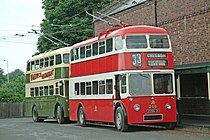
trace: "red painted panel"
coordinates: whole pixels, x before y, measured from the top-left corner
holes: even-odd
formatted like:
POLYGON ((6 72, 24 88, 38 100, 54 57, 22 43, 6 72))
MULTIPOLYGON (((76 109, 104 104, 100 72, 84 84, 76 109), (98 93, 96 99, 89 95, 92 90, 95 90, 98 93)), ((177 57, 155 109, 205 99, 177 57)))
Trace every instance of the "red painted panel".
MULTIPOLYGON (((166 122, 176 122, 176 97, 174 96, 168 96, 154 97, 148 96, 146 97, 134 97, 121 100, 126 110, 128 119, 128 124, 148 124, 166 122), (163 115, 163 119, 161 120, 150 120, 145 121, 144 119, 144 115, 151 115, 149 116, 155 115, 159 115, 159 114, 163 115), (134 107, 135 103, 140 105, 140 110, 135 112, 134 107), (172 108, 171 110, 167 110, 165 106, 167 103, 171 104, 172 108), (156 109, 159 112, 146 112, 149 110, 151 111, 156 109)), ((87 100, 82 99, 78 100, 71 100, 69 101, 70 111, 70 120, 77 120, 77 113, 79 104, 82 104, 84 108, 86 119, 87 120, 92 121, 105 122, 109 122, 114 123, 114 106, 113 104, 114 100, 101 100, 103 99, 87 100)))
POLYGON ((113 124, 114 118, 114 111, 113 100, 101 100, 97 99, 99 100, 70 100, 69 103, 70 109, 69 114, 70 112, 70 120, 77 120, 77 115, 78 107, 81 103, 83 105, 85 114, 86 120, 92 121, 107 122, 112 122, 113 124))
POLYGON ((145 123, 143 124, 151 123, 170 122, 176 122, 176 97, 174 96, 161 96, 157 97, 143 97, 139 98, 137 97, 133 97, 131 102, 128 98, 127 101, 123 101, 123 103, 126 109, 128 116, 128 123, 130 124, 145 123), (163 119, 161 120, 153 120, 147 121, 149 120, 144 120, 144 115, 148 115, 150 116, 157 115, 161 115, 161 114, 163 115, 163 119), (139 111, 135 111, 134 108, 135 103, 140 105, 140 109, 139 111), (167 103, 171 104, 172 108, 171 110, 167 110, 165 106, 166 106, 167 103), (151 112, 158 109, 159 110, 158 112, 151 112), (147 111, 152 111, 150 112, 147 111))
MULTIPOLYGON (((147 53, 145 52, 142 53, 138 52, 133 53, 129 52, 130 53, 126 53, 116 54, 104 57, 86 61, 71 64, 71 77, 75 77, 80 76, 95 74, 109 72, 123 70, 138 70, 157 69, 173 69, 174 67, 172 53, 170 52, 164 52, 164 55, 165 53, 167 57, 165 58, 147 58, 148 51, 147 53), (132 54, 136 54, 134 53, 140 53, 141 55, 142 62, 142 66, 136 67, 132 65, 132 54), (169 63, 168 64, 167 66, 148 66, 148 61, 151 60, 165 60, 169 63)), ((151 54, 156 52, 151 52, 153 53, 148 53, 151 54)), ((161 53, 159 52, 158 52, 156 53, 161 53)))

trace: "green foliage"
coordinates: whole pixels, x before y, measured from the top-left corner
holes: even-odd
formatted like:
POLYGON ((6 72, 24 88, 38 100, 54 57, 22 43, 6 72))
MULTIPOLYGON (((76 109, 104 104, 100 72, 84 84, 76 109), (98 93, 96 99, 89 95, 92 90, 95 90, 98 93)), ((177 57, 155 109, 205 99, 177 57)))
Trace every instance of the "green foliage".
MULTIPOLYGON (((4 83, 1 84, 0 89, 0 102, 8 103, 21 102, 24 100, 25 90, 25 76, 23 72, 20 70, 18 69, 10 73, 9 74, 10 78, 10 82, 8 83, 5 77, 4 83)), ((2 76, 0 73, 0 77, 2 76)))
MULTIPOLYGON (((92 26, 92 20, 93 18, 85 13, 86 9, 90 12, 94 11, 98 11, 103 8, 112 1, 110 0, 57 0, 43 0, 43 8, 45 11, 45 18, 47 19, 44 19, 42 24, 41 25, 41 30, 44 34, 45 35, 50 38, 50 37, 46 35, 49 34, 61 40, 66 43, 72 45, 85 39, 92 36, 93 31, 92 26), (70 26, 51 26, 53 25, 72 25, 70 26)), ((56 45, 42 36, 38 38, 38 49, 41 53, 50 49, 64 47, 65 45, 56 41, 60 45, 56 45)))
POLYGON ((2 85, 6 80, 6 76, 2 74, 4 73, 3 69, 0 68, 0 88, 2 85))

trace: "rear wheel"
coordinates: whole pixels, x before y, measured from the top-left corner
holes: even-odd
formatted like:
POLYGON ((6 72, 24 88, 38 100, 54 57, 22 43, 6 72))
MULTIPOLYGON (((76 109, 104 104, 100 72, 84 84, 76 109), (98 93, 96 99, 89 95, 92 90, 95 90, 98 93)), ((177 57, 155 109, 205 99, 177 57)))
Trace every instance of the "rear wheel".
POLYGON ((122 108, 120 107, 118 107, 115 112, 115 125, 117 130, 123 132, 123 131, 127 131, 128 130, 128 126, 125 115, 123 112, 122 108))
POLYGON ((85 114, 84 111, 83 107, 80 107, 78 111, 78 123, 79 125, 84 127, 86 124, 85 114))
POLYGON ((56 110, 56 119, 59 124, 60 124, 64 123, 65 119, 64 118, 64 112, 63 114, 64 110, 63 112, 63 107, 59 105, 56 110))

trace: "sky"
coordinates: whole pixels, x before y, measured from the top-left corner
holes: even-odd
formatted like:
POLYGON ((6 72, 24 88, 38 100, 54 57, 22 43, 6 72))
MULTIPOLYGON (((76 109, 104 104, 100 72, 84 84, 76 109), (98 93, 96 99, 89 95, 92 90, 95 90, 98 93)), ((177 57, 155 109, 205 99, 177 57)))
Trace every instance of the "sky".
POLYGON ((42 7, 42 0, 0 0, 0 68, 4 69, 4 74, 8 74, 6 73, 8 72, 7 65, 9 69, 9 73, 15 70, 15 69, 19 69, 23 71, 24 72, 26 72, 26 63, 29 58, 36 52, 37 52, 37 45, 36 45, 39 36, 37 34, 29 33, 28 32, 32 31, 32 27, 34 29, 39 29, 40 24, 44 18, 44 10, 40 7, 42 7))

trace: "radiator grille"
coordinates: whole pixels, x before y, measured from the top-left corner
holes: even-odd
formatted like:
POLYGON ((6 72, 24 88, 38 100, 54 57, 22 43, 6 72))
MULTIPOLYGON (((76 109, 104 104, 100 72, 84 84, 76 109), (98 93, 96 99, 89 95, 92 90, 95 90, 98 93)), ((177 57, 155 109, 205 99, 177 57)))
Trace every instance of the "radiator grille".
POLYGON ((161 114, 157 114, 159 115, 145 115, 144 118, 145 121, 158 120, 162 120, 163 119, 163 115, 161 114))

